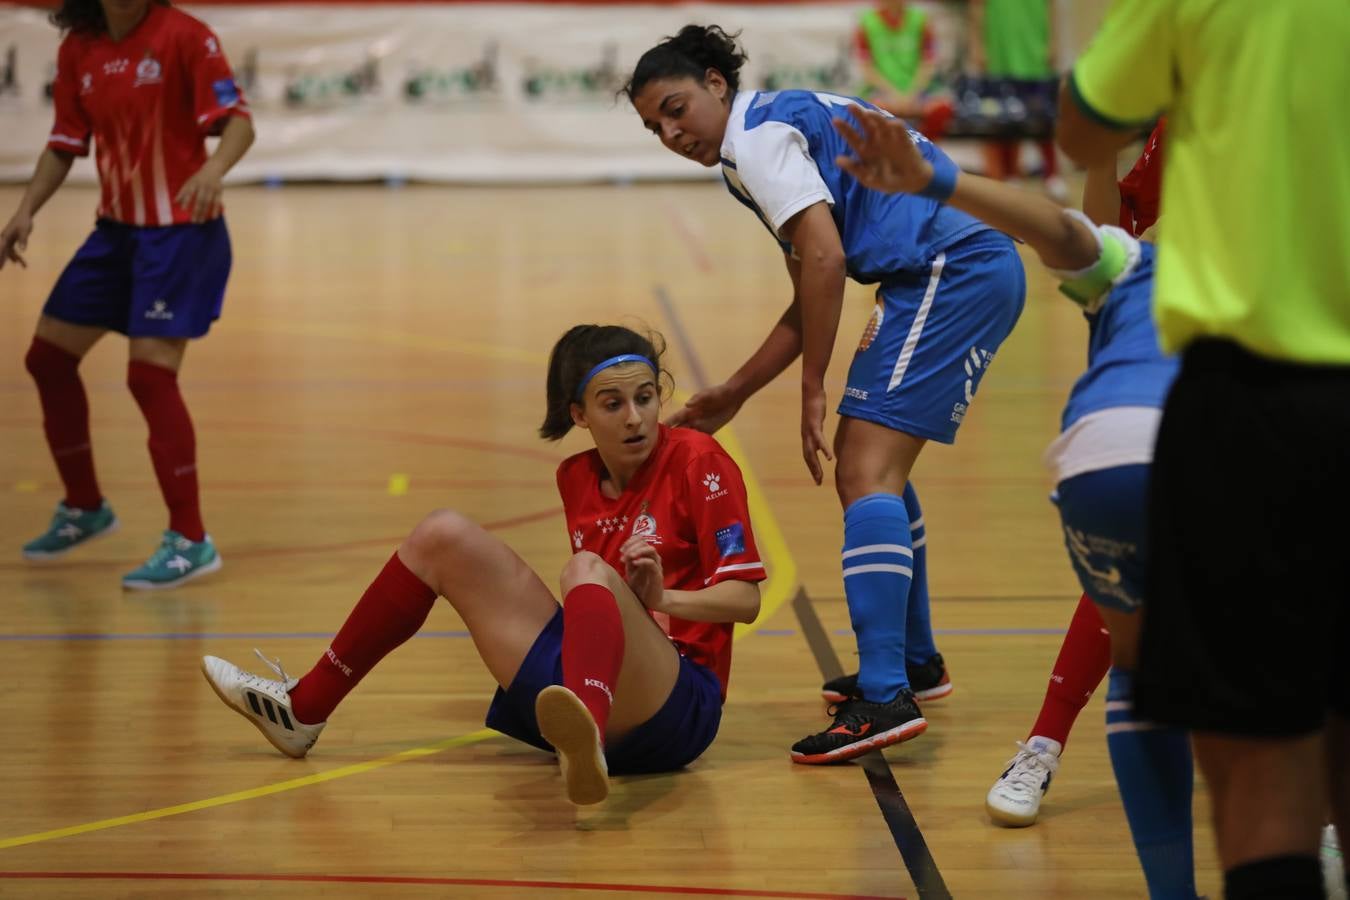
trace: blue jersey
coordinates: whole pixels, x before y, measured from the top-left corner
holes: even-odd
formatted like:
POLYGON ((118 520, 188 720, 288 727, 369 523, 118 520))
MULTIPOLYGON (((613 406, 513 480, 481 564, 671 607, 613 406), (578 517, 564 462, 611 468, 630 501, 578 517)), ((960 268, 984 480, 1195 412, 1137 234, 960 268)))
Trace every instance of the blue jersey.
MULTIPOLYGON (((849 118, 848 103, 875 109, 863 100, 821 92, 788 90, 772 92, 740 92, 734 99, 721 152, 724 179, 732 195, 755 212, 788 253, 791 248, 781 239, 780 230, 793 215, 821 200, 828 204, 842 240, 849 276, 862 283, 880 282, 897 273, 925 274, 936 255, 969 235, 990 228, 975 218, 927 198, 906 194, 887 194, 864 187, 835 164, 836 157, 851 152, 832 124, 834 117, 849 118)), ((945 155, 923 136, 909 132, 924 156, 931 160, 945 155)))
POLYGON ((1129 406, 1161 407, 1180 366, 1176 357, 1164 355, 1160 348, 1151 308, 1156 248, 1150 243, 1140 242, 1141 258, 1133 270, 1115 287, 1099 312, 1087 315, 1090 328, 1088 369, 1075 383, 1062 416, 1062 429, 1067 429, 1087 414, 1110 408, 1129 406))

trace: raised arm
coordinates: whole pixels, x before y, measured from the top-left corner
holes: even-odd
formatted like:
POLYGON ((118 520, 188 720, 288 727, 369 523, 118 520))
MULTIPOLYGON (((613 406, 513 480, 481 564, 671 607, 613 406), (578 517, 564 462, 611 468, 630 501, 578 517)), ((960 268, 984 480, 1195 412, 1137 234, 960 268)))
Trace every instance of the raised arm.
POLYGON ((903 121, 854 106, 850 109, 858 124, 857 129, 841 118, 834 122, 857 156, 840 158, 837 163, 867 187, 887 192, 905 192, 933 197, 970 214, 1030 245, 1049 268, 1077 270, 1091 265, 1100 255, 1098 240, 1091 229, 1044 196, 1019 190, 1006 184, 960 171, 943 159, 940 172, 920 153, 903 121))

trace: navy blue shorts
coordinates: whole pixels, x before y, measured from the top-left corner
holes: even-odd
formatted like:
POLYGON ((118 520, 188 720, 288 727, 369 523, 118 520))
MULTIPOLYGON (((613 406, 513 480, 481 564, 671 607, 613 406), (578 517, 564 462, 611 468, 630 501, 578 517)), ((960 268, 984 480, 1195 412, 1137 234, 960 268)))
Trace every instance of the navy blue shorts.
POLYGON ((897 277, 880 285, 874 310, 849 370, 838 413, 940 443, 953 443, 982 377, 1019 318, 1025 299, 1025 272, 1012 240, 998 231, 977 232, 937 256, 927 273, 897 277))
MULTIPOLYGON (((639 774, 672 771, 690 764, 708 748, 718 732, 722 708, 720 684, 711 670, 682 656, 676 682, 662 708, 615 745, 606 747, 606 763, 611 774, 639 774)), ((562 659, 563 615, 561 607, 531 647, 509 689, 498 688, 484 722, 490 728, 551 753, 554 749, 540 734, 535 715, 535 699, 546 686, 562 684, 562 659)))
POLYGON ((223 217, 205 223, 154 227, 140 227, 102 219, 63 271, 44 306, 43 314, 68 323, 106 328, 133 337, 196 338, 205 334, 220 314, 232 260, 230 240, 223 217))
POLYGON ((1127 613, 1137 612, 1144 599, 1148 562, 1148 516, 1147 503, 1151 465, 1134 464, 1086 472, 1060 482, 1052 498, 1059 508, 1069 556, 1085 593, 1096 603, 1127 613))

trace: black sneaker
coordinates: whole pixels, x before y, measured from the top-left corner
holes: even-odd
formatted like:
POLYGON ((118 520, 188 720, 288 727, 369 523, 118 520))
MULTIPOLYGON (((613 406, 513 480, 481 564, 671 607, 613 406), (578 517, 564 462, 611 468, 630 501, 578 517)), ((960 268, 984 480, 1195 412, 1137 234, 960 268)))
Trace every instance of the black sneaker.
POLYGON ((835 721, 830 729, 798 741, 790 750, 793 763, 808 764, 834 763, 853 759, 868 752, 908 740, 921 734, 928 727, 909 689, 902 689, 893 701, 880 703, 857 699, 846 700, 834 711, 835 721))
MULTIPOLYGON (((941 654, 937 654, 920 666, 906 666, 906 672, 916 701, 930 701, 940 699, 950 694, 953 688, 941 654)), ((860 697, 857 690, 857 672, 827 681, 822 687, 822 696, 828 703, 837 704, 860 697)))

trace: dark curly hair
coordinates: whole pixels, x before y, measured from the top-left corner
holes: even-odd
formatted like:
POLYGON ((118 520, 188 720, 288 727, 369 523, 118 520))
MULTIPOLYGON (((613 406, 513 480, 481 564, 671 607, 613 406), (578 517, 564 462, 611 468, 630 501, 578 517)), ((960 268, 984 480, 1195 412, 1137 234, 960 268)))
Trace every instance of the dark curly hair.
POLYGON ((667 346, 660 333, 652 332, 644 335, 624 326, 591 324, 573 326, 556 342, 549 359, 546 388, 547 404, 546 416, 539 430, 540 436, 547 440, 559 440, 573 428, 571 406, 583 378, 598 364, 613 357, 628 354, 640 355, 650 360, 656 368, 663 395, 673 389, 673 378, 662 368, 661 359, 667 346))
POLYGON ((675 36, 666 38, 642 55, 623 90, 630 101, 652 80, 687 76, 703 82, 708 69, 715 69, 720 72, 734 93, 739 87, 739 71, 749 57, 738 45, 739 32, 729 34, 717 25, 686 25, 675 36))
MULTIPOLYGON (((107 22, 99 0, 62 0, 61 6, 49 15, 49 21, 64 32, 71 32, 94 36, 107 33, 107 22)), ((170 6, 169 0, 150 0, 163 6, 170 6)))

